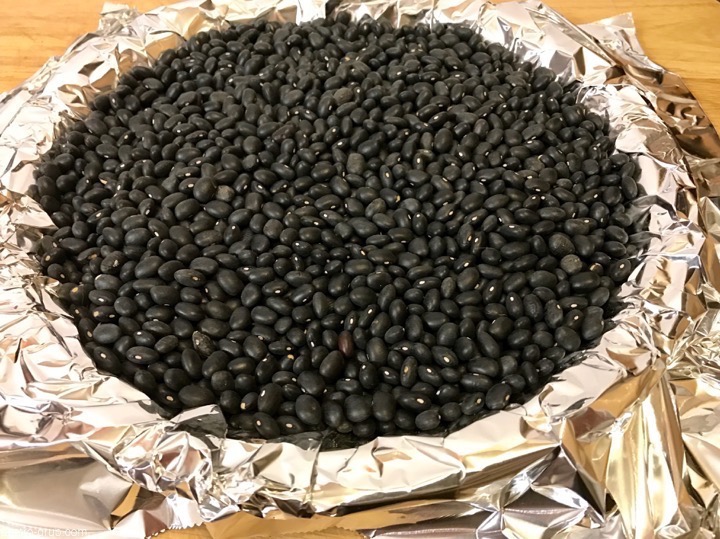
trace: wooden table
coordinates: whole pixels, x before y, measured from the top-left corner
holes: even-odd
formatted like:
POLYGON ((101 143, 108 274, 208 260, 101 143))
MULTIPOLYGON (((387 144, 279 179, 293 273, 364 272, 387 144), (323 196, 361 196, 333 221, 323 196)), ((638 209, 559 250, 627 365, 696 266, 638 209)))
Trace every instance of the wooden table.
MULTIPOLYGON (((720 125, 720 42, 717 38, 717 30, 720 26, 720 4, 712 0, 544 0, 575 23, 590 22, 628 11, 633 12, 640 40, 648 56, 658 63, 682 76, 716 125, 720 125)), ((35 72, 48 57, 62 53, 74 38, 95 28, 104 0, 43 0, 39 2, 18 2, 14 0, 0 0, 3 16, 0 20, 0 92, 10 89, 35 72)), ((164 533, 162 539, 212 537, 202 527, 191 530, 164 533)), ((168 0, 129 0, 140 9, 146 10, 172 2, 168 0)))
MULTIPOLYGON (((714 0, 546 0, 547 4, 558 10, 575 23, 585 23, 629 11, 633 12, 641 41, 649 57, 665 67, 681 75, 715 123, 720 122, 720 43, 717 38, 717 30, 720 26, 720 4, 714 0)), ((99 12, 105 0, 43 0, 39 2, 19 2, 11 0, 0 0, 4 15, 0 20, 0 91, 4 91, 18 84, 37 70, 49 56, 61 54, 74 38, 96 28, 99 12)), ((174 0, 112 0, 117 3, 132 3, 142 10, 147 10, 174 0)))

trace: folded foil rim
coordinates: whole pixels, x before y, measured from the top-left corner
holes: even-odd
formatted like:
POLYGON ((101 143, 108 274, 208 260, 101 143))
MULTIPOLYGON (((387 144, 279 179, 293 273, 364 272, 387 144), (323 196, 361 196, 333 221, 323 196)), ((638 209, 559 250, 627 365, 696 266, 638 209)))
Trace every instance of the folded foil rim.
POLYGON ((30 251, 51 220, 25 193, 32 181, 32 164, 62 128, 87 112, 88 99, 114 86, 118 76, 132 65, 144 64, 196 32, 260 18, 297 23, 326 15, 325 0, 190 0, 141 14, 124 6, 106 5, 97 32, 84 36, 19 87, 0 96, 0 446, 0 521, 11 530, 82 530, 86 536, 135 537, 219 520, 218 537, 237 523, 262 535, 269 518, 292 530, 301 523, 322 527, 342 526, 377 538, 419 533, 444 533, 455 536, 571 537, 712 536, 717 530, 720 388, 720 323, 718 270, 720 137, 680 78, 651 62, 643 53, 628 14, 578 27, 536 0, 495 5, 485 0, 342 1, 332 9, 390 19, 395 25, 423 22, 466 22, 525 59, 554 70, 563 82, 579 81, 581 102, 609 119, 618 149, 636 156, 646 195, 640 205, 648 214, 650 247, 621 293, 629 304, 597 347, 581 353, 585 360, 561 373, 530 402, 483 419, 444 438, 420 436, 382 437, 353 449, 318 451, 319 439, 309 436, 298 444, 227 440, 223 417, 215 406, 188 411, 163 421, 145 396, 123 382, 98 373, 79 345, 74 325, 53 300, 56 283, 40 274, 30 251))

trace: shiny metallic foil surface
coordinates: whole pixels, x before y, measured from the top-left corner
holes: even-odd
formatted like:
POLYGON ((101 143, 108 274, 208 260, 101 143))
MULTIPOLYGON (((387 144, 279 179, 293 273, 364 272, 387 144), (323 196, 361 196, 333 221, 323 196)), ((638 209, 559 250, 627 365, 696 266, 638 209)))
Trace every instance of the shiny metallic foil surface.
POLYGON ((591 109, 607 116, 619 150, 632 154, 639 164, 645 194, 637 208, 649 215, 649 248, 621 293, 628 305, 596 348, 579 353, 583 361, 559 374, 528 404, 490 416, 444 438, 416 436, 382 437, 353 449, 320 451, 321 436, 308 436, 294 443, 226 439, 226 425, 218 408, 207 406, 164 421, 147 397, 120 380, 100 374, 82 350, 73 323, 53 299, 57 284, 41 275, 31 253, 36 240, 53 224, 41 208, 24 194, 32 181, 33 164, 61 129, 87 112, 87 101, 115 85, 118 74, 137 64, 145 64, 199 31, 262 17, 280 21, 302 22, 326 15, 326 0, 191 0, 142 14, 123 6, 106 5, 98 30, 77 40, 62 57, 50 60, 36 75, 0 99, 0 533, 134 538, 206 522, 213 537, 277 536, 283 533, 341 528, 376 538, 425 537, 490 538, 709 538, 719 536, 720 442, 720 138, 683 81, 646 58, 635 36, 633 21, 627 14, 579 28, 537 1, 493 5, 485 0, 343 0, 332 9, 390 19, 395 24, 446 22, 471 24, 488 40, 500 42, 525 59, 553 69, 564 83, 581 82, 580 99, 591 109))

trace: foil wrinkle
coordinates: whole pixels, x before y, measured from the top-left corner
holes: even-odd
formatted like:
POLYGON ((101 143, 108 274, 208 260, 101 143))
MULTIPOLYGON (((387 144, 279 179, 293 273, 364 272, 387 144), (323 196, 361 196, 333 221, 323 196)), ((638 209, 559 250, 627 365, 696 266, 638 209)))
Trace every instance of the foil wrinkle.
POLYGON ((74 530, 96 537, 140 537, 205 523, 214 537, 275 536, 288 531, 350 530, 375 539, 408 537, 631 538, 716 537, 720 532, 718 501, 720 484, 720 136, 681 79, 646 58, 638 41, 631 16, 623 15, 579 27, 535 0, 495 5, 486 0, 340 0, 188 0, 143 14, 123 5, 106 4, 97 31, 77 39, 62 56, 50 59, 33 77, 0 97, 0 493, 0 532, 74 530), (162 52, 198 32, 261 19, 299 23, 340 11, 390 20, 391 24, 465 23, 529 61, 553 69, 564 84, 580 84, 580 101, 608 119, 619 150, 631 154, 640 166, 644 194, 635 211, 648 217, 647 249, 621 293, 628 304, 595 348, 578 353, 576 365, 559 374, 530 402, 483 419, 446 437, 407 436, 381 437, 352 449, 321 450, 322 438, 315 434, 288 443, 229 439, 220 409, 210 405, 164 420, 146 396, 120 380, 99 373, 82 349, 73 322, 55 301, 57 283, 41 275, 32 251, 43 232, 54 226, 38 204, 26 196, 35 163, 61 130, 87 113, 89 100, 111 89, 130 66, 150 64, 162 52))

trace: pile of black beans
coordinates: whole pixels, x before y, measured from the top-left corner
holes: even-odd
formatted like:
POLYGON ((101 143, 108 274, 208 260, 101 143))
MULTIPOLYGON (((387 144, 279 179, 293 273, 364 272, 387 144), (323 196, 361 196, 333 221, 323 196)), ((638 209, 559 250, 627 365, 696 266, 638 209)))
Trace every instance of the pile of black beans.
POLYGON ((272 437, 322 430, 366 439, 379 435, 447 432, 528 398, 567 363, 569 356, 602 335, 620 284, 629 277, 638 248, 628 240, 634 226, 629 208, 638 195, 635 162, 615 150, 602 118, 576 104, 576 94, 559 83, 551 71, 520 62, 501 45, 489 43, 468 27, 445 25, 392 28, 387 22, 340 17, 301 25, 260 22, 197 34, 180 48, 164 52, 153 67, 137 67, 121 77, 115 90, 96 99, 88 116, 60 137, 38 166, 32 192, 58 228, 41 240, 37 254, 45 274, 61 282, 57 293, 76 320, 81 339, 99 369, 129 381, 171 412, 218 403, 235 435, 272 437))

